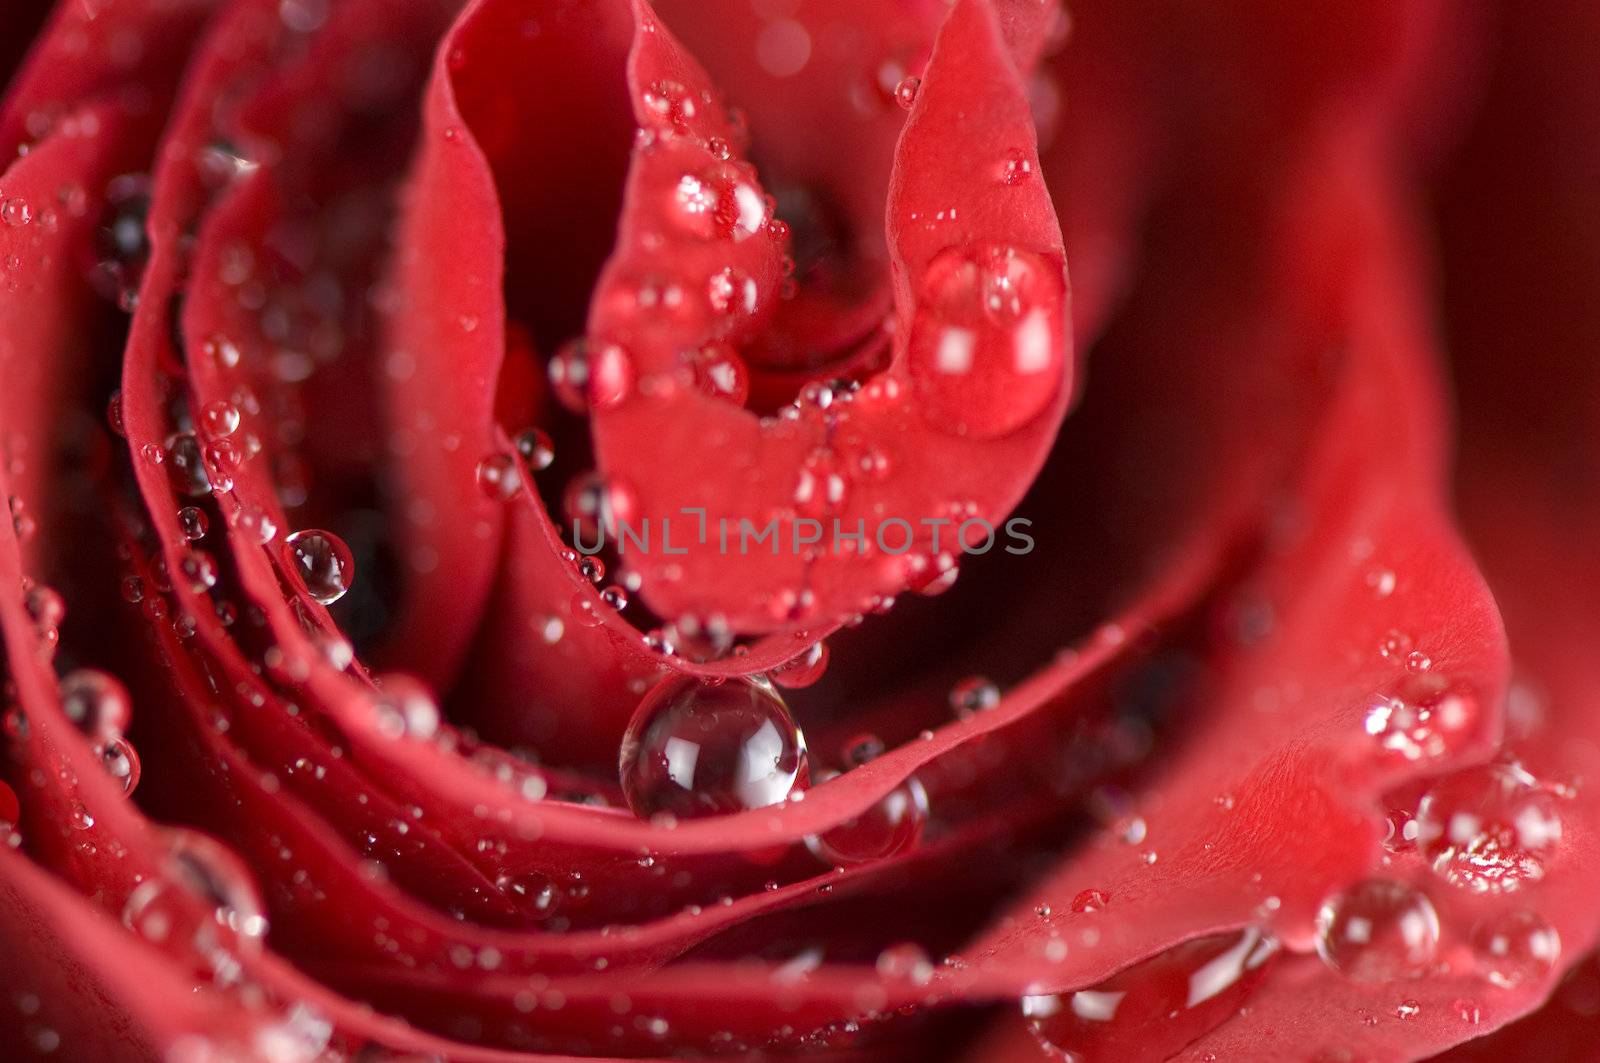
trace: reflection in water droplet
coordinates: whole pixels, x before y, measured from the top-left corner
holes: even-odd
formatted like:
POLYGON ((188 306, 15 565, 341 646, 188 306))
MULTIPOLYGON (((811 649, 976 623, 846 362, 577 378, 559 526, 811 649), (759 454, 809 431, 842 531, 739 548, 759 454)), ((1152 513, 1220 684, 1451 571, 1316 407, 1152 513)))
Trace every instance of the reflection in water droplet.
POLYGON ((260 545, 264 545, 272 540, 277 534, 277 525, 273 518, 258 506, 248 505, 236 511, 231 520, 232 526, 242 534, 247 541, 260 545))
POLYGON ((875 965, 877 972, 886 979, 909 982, 915 985, 926 985, 932 980, 934 969, 933 964, 926 951, 914 942, 904 942, 886 947, 877 957, 875 965))
POLYGON ((914 76, 909 76, 904 78, 895 86, 893 94, 896 101, 903 109, 910 110, 914 105, 921 86, 921 79, 914 76))
POLYGON ((947 249, 934 258, 921 278, 908 343, 908 366, 922 412, 932 426, 953 434, 992 438, 1017 430, 1041 415, 1059 393, 1065 370, 1065 287, 1061 265, 1046 256, 1004 245, 982 244, 947 249))
POLYGON ((767 202, 760 189, 745 178, 736 164, 718 163, 702 171, 682 174, 671 188, 669 195, 669 215, 682 229, 699 238, 742 241, 762 231, 767 224, 767 202))
POLYGON ((192 433, 183 432, 170 435, 164 442, 165 462, 170 484, 175 492, 188 497, 199 497, 207 495, 211 492, 212 485, 199 442, 192 433))
POLYGON ((513 497, 521 490, 522 484, 516 465, 516 461, 510 454, 496 453, 485 457, 477 466, 476 477, 479 488, 492 501, 504 501, 513 497))
POLYGON ((1493 915, 1480 923, 1473 934, 1472 947, 1479 969, 1490 983, 1503 988, 1510 988, 1545 977, 1554 969, 1561 956, 1561 943, 1559 933, 1538 914, 1529 910, 1514 910, 1493 915))
POLYGON ((241 419, 240 411, 233 403, 221 400, 206 404, 202 412, 202 424, 209 436, 215 438, 230 436, 238 429, 241 419))
POLYGON ((530 871, 519 874, 500 875, 496 880, 496 885, 517 903, 526 914, 536 919, 546 919, 556 911, 560 904, 561 892, 557 885, 547 876, 536 871, 530 871))
POLYGON ((1352 980, 1367 982, 1387 981, 1420 975, 1434 958, 1439 938, 1439 923, 1436 911, 1426 895, 1404 883, 1386 879, 1370 879, 1357 883, 1325 901, 1318 913, 1316 946, 1320 956, 1329 966, 1352 980))
POLYGON ((664 813, 683 818, 729 813, 776 804, 809 785, 805 741, 782 700, 766 681, 740 678, 712 685, 684 675, 664 679, 643 699, 628 726, 620 756, 621 783, 630 808, 642 819, 664 813))
POLYGON ((104 672, 90 669, 77 669, 63 678, 59 687, 63 714, 85 734, 102 741, 125 732, 131 720, 131 703, 126 689, 118 680, 104 672))
POLYGON ((1082 891, 1075 896, 1070 906, 1072 912, 1082 914, 1098 912, 1104 909, 1109 901, 1109 896, 1105 891, 1095 888, 1090 888, 1082 891))
POLYGON ((964 719, 978 712, 994 708, 1001 701, 1001 692, 996 684, 982 676, 972 676, 957 682, 952 688, 948 697, 950 706, 958 717, 964 719))
POLYGON ((928 796, 922 783, 914 776, 910 776, 861 815, 817 836, 808 836, 805 840, 808 849, 821 860, 831 865, 848 866, 883 859, 911 849, 920 839, 929 815, 928 796))
POLYGON ((631 392, 634 381, 632 361, 624 349, 613 343, 592 344, 587 338, 580 337, 562 346, 551 359, 548 366, 548 374, 554 393, 563 406, 575 413, 586 413, 592 409, 605 409, 621 403, 631 392))
POLYGON ((404 737, 423 740, 433 737, 437 733, 440 723, 440 712, 431 691, 420 681, 405 675, 391 674, 377 678, 378 689, 373 702, 375 717, 379 730, 388 737, 397 738, 404 737))
POLYGON ((1123 971, 1093 988, 1070 993, 1023 997, 1022 1012, 1030 1029, 1046 1051, 1079 1063, 1148 1063, 1169 1058, 1235 1014, 1257 984, 1278 948, 1276 940, 1253 928, 1188 941, 1123 971))
POLYGON ((98 747, 97 751, 103 766, 109 775, 120 784, 125 794, 131 794, 137 785, 141 775, 141 767, 139 759, 131 743, 121 736, 113 736, 98 747))
POLYGON ((1460 772, 1436 781, 1419 803, 1417 811, 1418 849, 1435 871, 1452 884, 1479 893, 1508 893, 1544 878, 1546 862, 1557 853, 1564 831, 1554 796, 1517 764, 1499 764, 1460 772))
POLYGON ((284 545, 291 569, 304 588, 315 600, 324 605, 335 603, 349 591, 353 579, 354 567, 352 555, 343 540, 329 532, 315 528, 294 533, 287 538, 284 545))
POLYGON ((828 652, 826 643, 819 641, 808 647, 805 652, 773 670, 769 677, 776 685, 791 689, 801 689, 813 685, 825 674, 828 664, 828 652))
POLYGON ((544 431, 536 427, 525 430, 517 435, 514 441, 515 447, 531 471, 538 472, 545 470, 553 463, 555 456, 552 442, 544 431))
POLYGON ((203 511, 195 507, 183 507, 178 513, 179 526, 186 539, 191 542, 200 540, 206 535, 209 523, 208 519, 203 511))
POLYGON ((269 927, 264 906, 247 868, 229 849, 205 835, 187 829, 167 828, 161 834, 164 853, 159 873, 139 884, 129 895, 122 911, 122 922, 151 943, 188 952, 205 961, 217 982, 236 982, 241 975, 237 955, 258 953, 269 927))
POLYGON ((1477 696, 1465 686, 1449 683, 1440 677, 1419 675, 1411 678, 1391 692, 1376 698, 1368 708, 1363 719, 1364 730, 1385 751, 1407 761, 1443 758, 1459 748, 1476 730, 1480 716, 1477 696))

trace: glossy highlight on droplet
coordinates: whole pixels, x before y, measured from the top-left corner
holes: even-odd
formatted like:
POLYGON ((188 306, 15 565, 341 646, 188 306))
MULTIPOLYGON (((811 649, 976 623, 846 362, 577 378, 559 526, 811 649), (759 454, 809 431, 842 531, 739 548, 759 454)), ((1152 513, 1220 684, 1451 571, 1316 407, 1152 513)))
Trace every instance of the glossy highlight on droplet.
POLYGON ((1187 941, 1123 971, 1094 987, 1069 993, 1033 995, 1022 999, 1022 1013, 1030 1031, 1047 1053, 1079 1063, 1152 1063, 1167 1059, 1233 1016, 1247 999, 1278 951, 1278 942, 1260 930, 1249 928, 1187 941))
POLYGON ((712 685, 686 675, 666 678, 648 693, 637 709, 624 736, 619 763, 621 785, 631 810, 645 820, 665 813, 680 819, 732 813, 780 803, 809 784, 805 740, 782 700, 765 680, 740 678, 712 685))

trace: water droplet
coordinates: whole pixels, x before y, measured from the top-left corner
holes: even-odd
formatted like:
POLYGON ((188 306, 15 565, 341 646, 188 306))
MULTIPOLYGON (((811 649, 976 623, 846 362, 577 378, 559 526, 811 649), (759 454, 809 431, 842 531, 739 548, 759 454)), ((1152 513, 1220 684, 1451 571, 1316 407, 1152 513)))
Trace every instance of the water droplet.
POLYGON ((211 359, 219 368, 230 369, 238 366, 241 356, 240 349, 233 341, 221 334, 213 334, 202 342, 202 353, 211 359))
POLYGON ((1475 694, 1463 686, 1445 683, 1430 676, 1425 680, 1406 683, 1393 692, 1381 696, 1368 708, 1363 720, 1364 729, 1381 748, 1407 761, 1442 758, 1457 748, 1477 729, 1480 707, 1475 694))
POLYGON ((517 903, 524 912, 535 919, 545 919, 554 914, 560 903, 562 891, 548 876, 535 871, 503 875, 496 879, 496 885, 517 903))
POLYGON ((1395 571, 1388 569, 1375 569, 1367 573, 1366 580, 1367 584, 1378 598, 1386 598, 1394 592, 1397 584, 1397 577, 1395 571))
POLYGON ((819 641, 811 645, 801 654, 772 671, 769 676, 776 685, 791 689, 800 689, 811 686, 819 680, 826 671, 828 663, 828 651, 825 643, 819 641))
POLYGON ((859 816, 819 835, 806 837, 805 843, 813 854, 829 865, 849 866, 883 859, 909 850, 919 841, 928 818, 929 806, 926 790, 916 776, 910 776, 859 816))
POLYGON ((767 201, 759 188, 745 178, 735 164, 719 163, 705 170, 681 174, 670 191, 671 215, 680 228, 698 238, 742 241, 764 230, 767 222, 767 201))
POLYGON ((1561 955, 1561 944, 1558 932, 1536 913, 1528 910, 1512 910, 1489 917, 1479 924, 1473 934, 1472 947, 1479 968, 1487 980, 1496 986, 1507 989, 1546 977, 1555 967, 1561 955))
POLYGON ((1078 893, 1073 899, 1070 905, 1071 912, 1082 914, 1098 912, 1104 909, 1109 902, 1109 896, 1105 891, 1095 888, 1089 888, 1078 893))
POLYGON ((952 688, 948 697, 949 703, 958 718, 965 719, 977 712, 992 709, 1000 703, 1001 693, 997 685, 982 676, 972 676, 957 682, 952 688))
POLYGON ((352 555, 343 540, 329 532, 310 528, 292 534, 285 540, 285 549, 290 568, 304 589, 319 603, 329 606, 347 594, 353 580, 354 566, 352 555))
POLYGON ((749 372, 744 362, 733 348, 726 344, 714 343, 701 348, 692 355, 690 366, 696 388, 702 393, 712 397, 725 399, 737 405, 743 405, 749 394, 749 372))
POLYGON ((11 197, 0 203, 0 218, 7 226, 18 227, 26 225, 32 220, 32 209, 28 202, 22 197, 11 197))
POLYGON ((759 306, 759 290, 755 280, 745 271, 733 265, 721 269, 711 275, 707 282, 707 300, 712 311, 724 320, 723 329, 729 329, 754 316, 759 306))
POLYGON ((577 561, 580 574, 592 584, 599 584, 605 577, 607 571, 604 561, 596 556, 583 556, 577 561))
POLYGON ((625 609, 629 602, 626 592, 622 587, 613 585, 605 588, 600 593, 600 599, 609 607, 619 612, 625 609))
POLYGON ((1439 940, 1439 922, 1435 909, 1425 894, 1403 883, 1385 879, 1367 879, 1325 900, 1317 916, 1317 951, 1326 964, 1352 980, 1366 982, 1387 981, 1422 974, 1433 959, 1439 940))
POLYGON ((842 754, 842 760, 847 767, 858 767, 874 760, 886 751, 885 743, 877 735, 868 733, 855 736, 846 742, 842 754))
POLYGON ((630 489, 621 481, 607 478, 595 472, 587 472, 574 478, 563 493, 563 508, 570 522, 574 539, 590 550, 598 546, 602 532, 615 543, 621 525, 631 523, 634 515, 634 497, 630 489))
POLYGON ((562 346, 551 359, 548 366, 548 375, 556 397, 570 411, 581 414, 593 409, 609 408, 622 402, 632 390, 634 379, 632 362, 624 349, 613 343, 592 344, 588 339, 580 337, 562 346))
POLYGON ((886 947, 877 957, 875 965, 878 974, 885 979, 910 982, 915 985, 927 985, 932 979, 934 971, 933 964, 925 950, 914 942, 904 942, 886 947))
POLYGON ((63 714, 85 734, 102 740, 124 733, 131 720, 131 703, 126 689, 118 680, 106 673, 91 669, 78 669, 64 676, 59 687, 63 714))
POLYGON ((440 727, 440 712, 432 693, 424 683, 410 676, 399 674, 389 674, 376 678, 377 689, 373 701, 374 718, 379 731, 389 738, 408 738, 424 740, 434 737, 440 727))
POLYGON ((203 452, 198 440, 192 433, 182 432, 168 436, 164 443, 165 461, 169 481, 174 491, 181 495, 189 497, 201 497, 211 493, 212 485, 204 460, 203 452))
POLYGON ((517 435, 514 441, 515 447, 531 471, 538 472, 545 470, 553 463, 555 456, 552 440, 544 431, 536 427, 525 430, 517 435))
POLYGON ((236 511, 231 521, 233 527, 241 533, 247 541, 260 545, 264 545, 272 540, 277 534, 276 523, 271 516, 258 506, 248 505, 236 511))
POLYGON ((1545 862, 1556 852, 1564 831, 1554 796, 1517 764, 1498 764, 1457 773, 1437 781, 1418 804, 1418 850, 1436 872, 1454 885, 1479 893, 1510 893, 1545 876, 1545 862))
POLYGON ((1386 818, 1386 829, 1382 843, 1388 851, 1397 853, 1410 851, 1415 849, 1419 831, 1419 825, 1411 813, 1402 809, 1394 809, 1389 812, 1386 818))
POLYGON ((208 530, 209 522, 204 511, 191 506, 182 508, 177 514, 180 529, 187 540, 193 542, 204 538, 208 530))
POLYGON ((1033 173, 1034 165, 1029 153, 1020 149, 1012 149, 1007 154, 1000 167, 1000 178, 1003 183, 1009 186, 1019 185, 1026 181, 1033 173))
POLYGON ((36 584, 28 588, 25 600, 25 607, 36 628, 43 632, 57 628, 64 619, 66 610, 64 600, 53 588, 43 584, 36 584))
POLYGON ((1236 1014, 1261 978, 1278 948, 1276 940, 1253 928, 1191 940, 1127 969, 1094 987, 1070 993, 1028 996, 1022 999, 1022 1012, 1032 1033, 1048 1053, 1080 1063, 1095 1063, 1168 1058, 1236 1014))
POLYGON ((233 403, 225 401, 216 401, 206 405, 202 412, 202 424, 209 436, 216 438, 229 436, 239 427, 241 420, 240 410, 233 403))
POLYGON ((800 469, 793 498, 797 511, 802 515, 816 520, 838 511, 848 491, 848 481, 844 475, 836 456, 830 449, 819 448, 808 456, 800 469))
POLYGON ((211 556, 202 550, 192 549, 180 560, 180 572, 190 590, 197 594, 205 593, 215 586, 218 576, 215 561, 211 556))
POLYGON ((809 785, 805 741, 779 695, 765 681, 743 678, 708 685, 686 675, 663 679, 641 702, 626 730, 620 757, 621 783, 630 808, 642 819, 664 813, 683 818, 729 813, 776 804, 809 785))
POLYGON ((108 401, 106 414, 108 424, 114 433, 119 436, 126 437, 126 431, 123 417, 121 393, 119 389, 113 393, 108 401))
POLYGON ((700 103, 683 84, 671 80, 660 79, 648 86, 642 94, 644 109, 657 128, 686 133, 692 120, 697 115, 700 103))
POLYGON ((991 438, 1012 432, 1038 417, 1058 395, 1065 367, 1064 284, 1060 267, 1043 256, 1016 248, 985 244, 946 249, 933 259, 922 278, 908 342, 909 369, 921 410, 929 423, 947 432, 991 438))
POLYGON ((893 96, 901 108, 910 111, 914 105, 921 86, 921 78, 914 76, 909 76, 900 80, 894 89, 893 96))
POLYGON ((593 628, 601 625, 604 621, 598 605, 593 599, 583 592, 579 591, 573 595, 569 603, 569 608, 574 620, 580 628, 593 628))
POLYGON ((514 458, 510 454, 494 453, 481 460, 476 469, 477 484, 484 495, 494 501, 502 502, 514 496, 521 490, 522 484, 514 458))
POLYGON ((1397 1005, 1395 1011, 1396 1017, 1402 1020, 1408 1020, 1416 1018, 1421 1013, 1421 1005, 1413 999, 1404 999, 1397 1005))
POLYGON ((1453 1001, 1452 1008, 1461 1021, 1470 1025, 1477 1025, 1481 1020, 1481 1009, 1478 1003, 1470 998, 1461 998, 1453 1001))
POLYGON ((124 794, 131 794, 137 785, 141 775, 140 761, 131 743, 121 736, 112 736, 96 748, 103 766, 112 779, 120 783, 124 794))
POLYGON ((1413 641, 1409 635, 1399 630, 1389 630, 1380 641, 1378 646, 1380 657, 1391 660, 1398 660, 1411 651, 1413 641))
POLYGON ((122 914, 123 923, 152 943, 190 948, 211 963, 215 973, 227 971, 237 978, 237 962, 229 954, 258 952, 269 927, 264 906, 246 867, 229 849, 205 835, 187 829, 167 828, 161 832, 164 854, 160 873, 137 886, 127 899, 122 914))

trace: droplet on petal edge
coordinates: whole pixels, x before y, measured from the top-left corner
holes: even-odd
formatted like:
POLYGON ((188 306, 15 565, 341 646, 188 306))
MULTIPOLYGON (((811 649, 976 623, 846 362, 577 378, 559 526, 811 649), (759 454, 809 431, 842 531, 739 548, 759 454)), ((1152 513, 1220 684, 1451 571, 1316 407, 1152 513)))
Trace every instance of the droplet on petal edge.
POLYGON ((819 835, 806 837, 808 850, 825 863, 837 866, 849 866, 883 859, 909 850, 918 843, 929 816, 929 803, 926 790, 916 776, 910 776, 859 816, 819 835))
POLYGON ((1254 928, 1191 940, 1136 965, 1091 988, 1069 993, 1036 995, 1022 998, 1022 1014, 1030 1030, 1048 1054, 1078 1063, 1118 1063, 1169 1058, 1235 1014, 1261 978, 1279 947, 1275 939, 1254 928))
POLYGON ((625 731, 619 764, 622 787, 630 808, 642 819, 665 814, 681 819, 735 812, 777 804, 809 785, 805 740, 782 700, 767 681, 743 678, 710 685, 687 675, 663 679, 642 701, 625 731))
POLYGON ((308 529, 291 534, 284 543, 291 570, 307 593, 320 604, 331 605, 345 595, 352 585, 354 566, 352 555, 343 540, 329 532, 316 529, 308 529))

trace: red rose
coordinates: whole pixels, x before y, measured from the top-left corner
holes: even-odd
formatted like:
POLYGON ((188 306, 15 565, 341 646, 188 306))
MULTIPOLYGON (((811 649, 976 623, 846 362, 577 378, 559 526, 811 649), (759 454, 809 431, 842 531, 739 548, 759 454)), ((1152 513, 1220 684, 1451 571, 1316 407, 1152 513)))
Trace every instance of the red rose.
POLYGON ((1597 318, 1600 17, 1587 8, 1346 2, 1131 5, 1020 0, 71 0, 11 5, 0 46, 0 489, 0 628, 4 635, 0 1026, 9 1058, 287 1061, 821 1055, 843 1059, 1316 1060, 1587 1058, 1599 1033, 1594 783, 1600 748, 1597 318))

